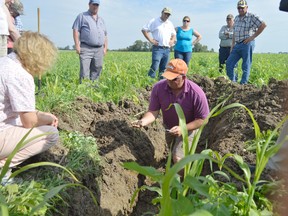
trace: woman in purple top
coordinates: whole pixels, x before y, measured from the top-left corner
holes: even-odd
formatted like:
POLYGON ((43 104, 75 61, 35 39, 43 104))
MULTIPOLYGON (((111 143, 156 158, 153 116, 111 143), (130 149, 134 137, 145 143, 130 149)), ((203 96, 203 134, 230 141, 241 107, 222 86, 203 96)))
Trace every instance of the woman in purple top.
POLYGON ((174 57, 177 58, 183 59, 189 68, 189 63, 192 56, 192 47, 201 40, 202 37, 200 33, 194 29, 190 28, 189 24, 190 22, 190 18, 186 15, 183 19, 183 25, 175 28, 176 32, 176 37, 177 41, 174 48, 174 57), (192 40, 193 36, 197 37, 196 38, 193 42, 192 40))
POLYGON ((144 115, 142 119, 132 123, 136 127, 143 127, 155 121, 161 109, 163 117, 164 126, 167 130, 166 135, 166 141, 169 146, 172 142, 172 148, 173 160, 175 163, 184 157, 182 146, 182 136, 178 117, 174 106, 167 109, 172 103, 177 103, 182 107, 186 120, 189 138, 189 143, 190 145, 196 130, 203 124, 205 119, 209 113, 209 108, 206 96, 202 89, 195 83, 187 79, 186 75, 188 71, 188 68, 185 62, 181 59, 172 59, 167 66, 163 76, 167 80, 162 80, 155 84, 152 90, 149 107, 149 111, 144 115))

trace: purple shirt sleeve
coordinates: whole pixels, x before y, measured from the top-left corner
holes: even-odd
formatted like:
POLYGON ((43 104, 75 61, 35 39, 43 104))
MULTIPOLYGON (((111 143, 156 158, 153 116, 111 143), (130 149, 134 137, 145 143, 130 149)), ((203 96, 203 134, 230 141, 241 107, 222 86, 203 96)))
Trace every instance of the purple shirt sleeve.
POLYGON ((168 85, 166 80, 162 80, 155 84, 152 90, 149 107, 149 111, 157 111, 161 109, 163 117, 163 122, 166 127, 170 128, 174 126, 179 125, 179 120, 174 106, 171 106, 171 104, 178 103, 181 107, 184 113, 187 123, 194 121, 196 119, 205 119, 208 115, 210 111, 209 110, 208 102, 205 94, 199 86, 193 82, 188 80, 185 81, 184 86, 183 92, 176 97, 172 92, 168 85), (168 109, 169 105, 171 107, 168 109))

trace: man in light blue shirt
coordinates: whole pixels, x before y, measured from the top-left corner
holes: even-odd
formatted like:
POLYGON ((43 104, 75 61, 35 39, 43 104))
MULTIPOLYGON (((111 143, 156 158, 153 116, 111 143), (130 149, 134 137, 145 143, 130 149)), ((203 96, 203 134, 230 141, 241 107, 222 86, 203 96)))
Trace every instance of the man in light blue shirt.
POLYGON ((73 35, 75 46, 76 51, 79 55, 80 59, 80 83, 82 83, 82 79, 89 79, 93 81, 98 79, 102 71, 104 55, 106 54, 108 45, 107 32, 105 24, 103 18, 98 15, 100 0, 89 0, 89 10, 78 15, 72 27, 73 31, 73 35))

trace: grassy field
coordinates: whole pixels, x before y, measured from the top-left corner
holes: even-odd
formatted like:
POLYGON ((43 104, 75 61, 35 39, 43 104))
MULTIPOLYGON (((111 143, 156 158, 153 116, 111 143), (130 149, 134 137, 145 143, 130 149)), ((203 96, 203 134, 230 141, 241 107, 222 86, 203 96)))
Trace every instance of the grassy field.
MULTIPOLYGON (((84 96, 90 98, 94 101, 112 101, 117 102, 124 98, 129 98, 137 101, 137 89, 142 88, 157 81, 158 80, 151 80, 147 75, 151 62, 151 52, 109 52, 105 58, 103 72, 97 84, 99 88, 96 90, 93 88, 87 88, 87 82, 79 85, 79 60, 77 54, 73 51, 60 51, 58 61, 54 68, 42 78, 41 100, 37 100, 37 107, 41 110, 50 110, 56 106, 65 106, 71 102, 77 96, 84 96)), ((272 77, 278 80, 288 79, 288 54, 253 54, 253 63, 249 82, 259 87, 268 83, 269 79, 272 77)), ((227 76, 218 72, 218 53, 194 53, 190 63, 188 76, 195 74, 206 76, 213 78, 220 76, 227 76)), ((238 69, 241 76, 240 63, 238 69)))
MULTIPOLYGON (((56 108, 64 112, 70 109, 68 108, 77 96, 86 97, 96 102, 101 102, 112 101, 116 103, 121 100, 128 98, 138 103, 138 90, 150 86, 158 80, 148 78, 147 73, 151 63, 151 53, 131 52, 109 52, 105 58, 103 72, 99 80, 93 84, 88 80, 79 85, 79 59, 75 51, 60 51, 57 63, 47 74, 42 77, 42 84, 40 92, 36 85, 37 97, 37 109, 45 111, 52 111, 56 108)), ((9 215, 3 213, 6 207, 11 215, 29 215, 33 207, 40 206, 37 215, 49 215, 48 209, 53 209, 54 204, 61 200, 58 196, 51 202, 47 202, 48 198, 57 195, 61 188, 66 182, 67 176, 59 172, 55 175, 53 168, 49 170, 38 171, 36 181, 24 182, 12 187, 9 186, 5 187, 0 186, 0 193, 2 200, 0 203, 2 210, 0 209, 1 215, 9 215)), ((67 168, 77 174, 82 174, 83 169, 87 173, 93 173, 97 172, 97 165, 99 161, 99 157, 94 137, 87 137, 77 132, 69 132, 61 131, 61 141, 64 146, 69 149, 69 153, 67 157, 68 163, 67 168), (88 153, 95 160, 88 166, 85 165, 85 158, 88 153)), ((254 54, 250 79, 250 83, 260 87, 268 82, 271 77, 281 81, 288 78, 288 54, 254 54)), ((190 63, 188 76, 195 74, 206 76, 213 78, 226 75, 218 72, 218 53, 194 53, 190 63)), ((246 197, 242 196, 240 197, 246 200, 246 197)), ((215 197, 218 199, 218 192, 215 197)), ((219 191, 216 187, 215 191, 219 191)), ((240 71, 240 64, 238 70, 240 71)), ((35 82, 37 85, 37 78, 35 82)))

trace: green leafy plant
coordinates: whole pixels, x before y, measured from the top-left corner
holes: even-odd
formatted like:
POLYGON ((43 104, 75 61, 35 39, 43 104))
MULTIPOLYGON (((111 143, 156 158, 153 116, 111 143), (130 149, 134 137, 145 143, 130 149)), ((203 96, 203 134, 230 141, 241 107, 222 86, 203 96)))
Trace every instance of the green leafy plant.
MULTIPOLYGON (((35 163, 24 166, 19 169, 11 174, 10 178, 13 178, 17 176, 21 173, 26 171, 30 169, 42 166, 51 166, 59 168, 64 170, 76 183, 72 183, 64 184, 54 187, 49 190, 42 187, 42 185, 33 181, 23 190, 23 185, 19 185, 15 183, 2 186, 0 186, 0 197, 1 215, 8 216, 10 211, 15 215, 33 215, 37 213, 37 215, 45 215, 47 209, 48 201, 52 198, 58 195, 60 191, 68 187, 73 187, 77 186, 85 189, 89 192, 95 204, 98 205, 97 201, 92 192, 86 187, 81 184, 71 171, 64 167, 58 164, 49 162, 38 162, 40 163, 35 163)), ((12 159, 17 152, 24 146, 28 143, 37 138, 51 133, 45 133, 29 138, 27 138, 33 129, 32 127, 18 143, 15 148, 12 152, 8 157, 1 171, 0 176, 0 182, 7 172, 12 159)))
POLYGON ((195 154, 195 150, 199 141, 200 136, 203 129, 210 119, 219 115, 228 109, 235 108, 242 108, 246 110, 252 120, 256 139, 261 136, 260 129, 250 110, 242 104, 235 103, 222 107, 226 100, 221 103, 217 105, 210 113, 205 122, 200 128, 193 140, 191 147, 189 149, 188 140, 188 135, 186 125, 186 121, 182 109, 178 104, 174 104, 176 110, 179 117, 179 123, 183 138, 183 145, 185 157, 171 167, 171 152, 169 155, 164 173, 159 171, 152 167, 143 167, 134 162, 129 162, 122 164, 126 168, 135 171, 150 178, 159 184, 159 188, 155 187, 141 186, 135 193, 132 199, 132 205, 137 193, 142 190, 148 189, 157 192, 158 196, 153 201, 154 204, 160 204, 160 209, 159 216, 189 215, 201 210, 205 210, 214 215, 272 215, 272 204, 260 194, 256 195, 263 201, 258 207, 254 195, 262 172, 268 161, 268 158, 277 152, 281 145, 272 146, 268 147, 271 140, 281 125, 288 117, 287 117, 277 126, 266 140, 265 144, 261 147, 257 145, 256 162, 256 173, 252 180, 250 170, 248 164, 244 162, 241 156, 234 154, 227 154, 222 156, 217 152, 208 149, 199 154, 195 154), (204 160, 218 165, 219 170, 215 171, 211 168, 211 174, 207 176, 201 176, 204 160), (244 173, 244 177, 234 171, 225 164, 226 158, 233 158, 244 173), (229 174, 242 183, 243 190, 239 191, 235 185, 230 180, 229 174), (183 181, 180 181, 178 174, 184 167, 184 172, 183 181), (218 175, 227 180, 225 181, 216 180, 218 175))
POLYGON ((61 135, 61 139, 63 143, 63 145, 67 147, 69 149, 69 153, 66 157, 67 163, 66 167, 68 167, 79 175, 81 175, 85 169, 85 173, 90 174, 99 174, 100 172, 99 167, 100 157, 98 151, 98 147, 96 143, 96 139, 94 137, 90 136, 86 136, 80 133, 80 132, 74 131, 76 132, 62 132, 61 135))

